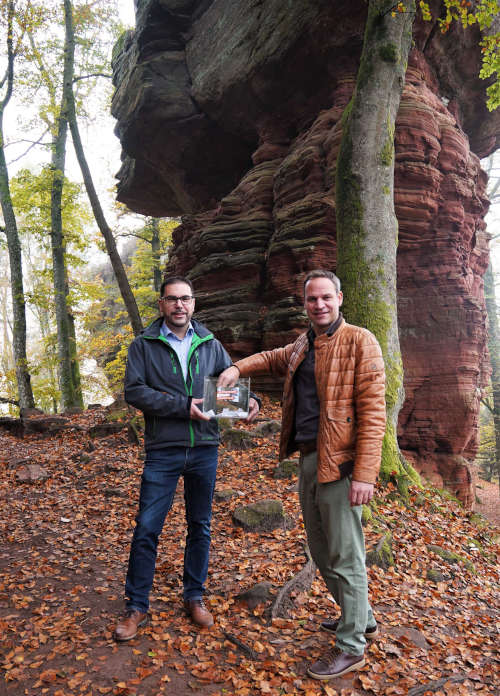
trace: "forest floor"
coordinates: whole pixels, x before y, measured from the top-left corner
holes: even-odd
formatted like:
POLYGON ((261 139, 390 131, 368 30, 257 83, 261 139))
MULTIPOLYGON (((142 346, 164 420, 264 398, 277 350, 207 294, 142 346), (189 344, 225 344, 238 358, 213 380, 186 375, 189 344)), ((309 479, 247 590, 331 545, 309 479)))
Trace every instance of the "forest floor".
MULTIPOLYGON (((103 408, 70 417, 72 428, 49 436, 40 433, 18 438, 4 432, 0 437, 0 696, 147 696, 199 694, 247 696, 251 695, 360 696, 386 695, 491 696, 500 694, 500 548, 499 527, 463 510, 458 504, 434 490, 411 489, 409 505, 398 497, 392 484, 377 487, 378 508, 365 529, 368 548, 375 546, 384 530, 391 531, 395 565, 385 569, 375 565, 368 567, 371 600, 380 628, 380 637, 367 646, 365 668, 324 684, 306 677, 306 666, 332 645, 332 637, 318 630, 321 619, 338 615, 318 576, 307 592, 297 592, 288 618, 269 620, 269 601, 252 608, 235 596, 262 581, 270 582, 272 595, 304 565, 304 531, 299 512, 296 478, 278 479, 273 476, 277 461, 277 435, 258 439, 256 448, 241 452, 221 448, 217 490, 234 489, 233 498, 214 501, 213 542, 206 600, 217 621, 212 629, 197 630, 184 614, 181 600, 184 533, 182 483, 179 488, 161 540, 149 622, 136 638, 121 645, 113 641, 112 630, 123 607, 123 584, 141 477, 142 447, 129 443, 126 430, 101 438, 91 437, 88 429, 107 418, 103 408), (294 526, 269 532, 246 532, 231 522, 234 507, 266 498, 280 499, 294 526), (18 473, 27 462, 43 466, 49 477, 35 483, 18 483, 18 473)), ((491 488, 480 489, 481 511, 498 521, 491 488)), ((262 418, 279 418, 279 407, 265 398, 262 418)))
POLYGON ((476 497, 475 510, 495 524, 500 527, 500 491, 498 483, 488 482, 477 477, 476 492, 476 497))

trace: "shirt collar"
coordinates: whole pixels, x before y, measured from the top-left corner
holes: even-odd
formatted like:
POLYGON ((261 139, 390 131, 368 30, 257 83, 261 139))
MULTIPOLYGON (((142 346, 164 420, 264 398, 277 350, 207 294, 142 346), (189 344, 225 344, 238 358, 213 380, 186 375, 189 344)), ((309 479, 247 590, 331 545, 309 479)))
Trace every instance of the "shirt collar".
MULTIPOLYGON (((342 312, 339 312, 339 316, 329 327, 326 332, 325 332, 327 336, 332 336, 338 328, 343 318, 342 312)), ((316 335, 312 327, 308 330, 307 334, 310 346, 314 346, 314 342, 316 335)))
POLYGON ((183 339, 181 339, 173 332, 169 328, 163 320, 160 331, 163 336, 166 337, 170 335, 179 341, 183 341, 187 338, 192 336, 194 332, 193 326, 190 321, 187 331, 183 339))

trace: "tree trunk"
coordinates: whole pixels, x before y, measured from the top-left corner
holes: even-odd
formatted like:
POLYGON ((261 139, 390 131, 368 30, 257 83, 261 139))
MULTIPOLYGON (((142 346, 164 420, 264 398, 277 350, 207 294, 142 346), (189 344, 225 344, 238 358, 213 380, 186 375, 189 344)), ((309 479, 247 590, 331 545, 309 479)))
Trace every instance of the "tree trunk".
MULTIPOLYGON (((75 322, 73 313, 68 306, 68 328, 70 347, 70 353, 71 371, 75 397, 74 406, 82 408, 84 407, 83 396, 81 386, 81 377, 77 350, 76 331, 75 322)), ((68 288, 69 284, 67 276, 66 279, 66 287, 68 288)))
POLYGON ((12 94, 14 75, 14 56, 12 42, 12 23, 14 11, 14 3, 9 1, 8 10, 7 47, 8 58, 6 95, 0 104, 0 202, 4 219, 9 257, 13 315, 13 346, 19 401, 20 408, 34 408, 34 400, 28 368, 26 349, 26 316, 24 294, 21 247, 19 239, 16 220, 11 198, 8 171, 4 149, 3 116, 5 108, 10 100, 12 94))
POLYGON ((411 40, 415 7, 414 2, 406 2, 406 12, 392 12, 395 3, 381 0, 370 0, 362 54, 354 95, 343 116, 343 130, 336 175, 337 263, 337 272, 342 281, 345 295, 344 310, 347 320, 371 330, 380 342, 385 361, 387 377, 386 395, 388 422, 383 448, 382 475, 389 476, 393 472, 415 474, 403 460, 397 444, 397 418, 404 398, 402 361, 399 343, 397 316, 396 259, 398 228, 393 199, 395 121, 403 88, 411 40))
MULTIPOLYGON (((73 88, 72 82, 67 91, 67 112, 73 143, 90 203, 92 208, 95 220, 104 239, 107 251, 123 301, 127 311, 135 337, 142 331, 143 327, 136 301, 129 284, 128 279, 111 230, 106 220, 94 185, 81 140, 78 126, 73 88)), ((74 45, 74 32, 72 16, 72 6, 70 1, 65 0, 65 20, 66 42, 74 45)))
POLYGON ((159 294, 162 282, 162 272, 160 266, 160 237, 159 222, 158 218, 152 218, 151 223, 152 236, 151 240, 153 267, 153 282, 155 291, 159 294))
POLYGON ((494 276, 491 261, 491 259, 484 277, 484 285, 485 295, 489 324, 489 332, 488 343, 492 372, 491 379, 493 407, 492 413, 493 417, 495 442, 495 463, 494 468, 499 478, 499 488, 500 486, 500 333, 498 321, 498 313, 495 290, 494 276))
MULTIPOLYGON (((74 371, 72 363, 75 357, 75 351, 72 341, 67 299, 68 292, 62 221, 62 196, 64 181, 66 146, 68 123, 67 117, 68 91, 71 90, 74 70, 74 41, 68 41, 66 36, 64 53, 63 88, 60 113, 57 122, 57 132, 54 139, 51 166, 53 174, 51 197, 51 239, 54 291, 58 344, 59 374, 59 382, 62 406, 65 409, 80 405, 82 401, 81 393, 73 379, 74 371)), ((64 0, 65 16, 71 8, 69 0, 64 0)))

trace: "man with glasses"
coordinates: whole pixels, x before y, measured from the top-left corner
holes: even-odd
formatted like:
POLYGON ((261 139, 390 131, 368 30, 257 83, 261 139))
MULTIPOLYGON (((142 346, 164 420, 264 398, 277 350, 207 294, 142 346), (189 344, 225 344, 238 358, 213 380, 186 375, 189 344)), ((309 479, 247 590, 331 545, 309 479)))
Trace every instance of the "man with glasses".
MULTIPOLYGON (((209 556, 212 503, 216 474, 219 438, 217 422, 200 411, 205 376, 216 376, 233 363, 225 349, 207 328, 192 318, 195 302, 191 280, 172 275, 162 283, 158 305, 161 316, 146 328, 129 346, 125 382, 125 400, 144 413, 146 458, 141 483, 139 509, 132 541, 125 587, 127 599, 125 615, 115 628, 114 636, 117 641, 129 641, 146 622, 156 562, 158 540, 167 514, 171 508, 179 477, 183 474, 187 532, 184 559, 184 608, 194 623, 201 627, 210 627, 214 620, 203 601, 209 556)), ((260 404, 251 397, 248 421, 254 420, 260 404)))
POLYGON ((259 353, 239 361, 220 375, 219 385, 229 387, 241 376, 270 373, 285 376, 280 451, 281 460, 296 450, 300 451, 299 497, 311 555, 319 569, 327 587, 342 611, 339 619, 322 621, 321 628, 336 635, 335 649, 309 667, 308 676, 321 680, 329 680, 363 667, 366 640, 377 636, 377 624, 369 604, 364 541, 361 520, 361 506, 371 500, 380 464, 385 427, 385 380, 382 353, 375 337, 366 329, 346 323, 339 311, 343 298, 338 277, 329 271, 317 270, 309 272, 304 281, 304 306, 310 322, 310 329, 287 346, 259 353))

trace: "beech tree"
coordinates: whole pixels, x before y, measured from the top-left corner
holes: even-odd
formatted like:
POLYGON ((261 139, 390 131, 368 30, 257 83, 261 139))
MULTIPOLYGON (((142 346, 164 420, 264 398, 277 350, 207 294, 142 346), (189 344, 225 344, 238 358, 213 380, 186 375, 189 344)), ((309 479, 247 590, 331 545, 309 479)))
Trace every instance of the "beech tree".
MULTIPOLYGON (((35 171, 23 168, 11 180, 12 201, 16 214, 25 270, 25 291, 31 315, 32 337, 30 343, 30 357, 32 365, 32 386, 37 404, 45 410, 57 411, 60 400, 57 375, 58 357, 53 289, 52 254, 50 237, 47 233, 51 223, 51 199, 53 175, 49 165, 35 171)), ((91 212, 86 204, 83 186, 65 178, 62 192, 61 207, 62 230, 65 246, 65 261, 69 291, 68 302, 76 316, 94 298, 95 290, 84 278, 84 270, 87 264, 90 242, 89 226, 92 220, 91 212)), ((81 349, 79 345, 78 355, 80 359, 81 349)))
MULTIPOLYGON (((42 88, 47 100, 39 105, 38 113, 51 136, 52 208, 50 231, 52 247, 54 290, 57 324, 60 392, 64 409, 83 404, 76 346, 75 322, 68 296, 69 291, 65 258, 65 242, 61 220, 61 204, 65 170, 68 129, 71 128, 76 150, 94 211, 100 209, 81 144, 76 116, 74 85, 78 84, 81 92, 88 95, 96 79, 103 74, 104 56, 106 46, 99 34, 112 27, 114 22, 113 8, 106 2, 83 2, 74 9, 71 0, 58 0, 57 4, 52 3, 47 12, 47 17, 28 34, 31 48, 31 62, 38 74, 33 75, 33 69, 26 75, 26 84, 31 86, 30 77, 35 76, 33 89, 42 88), (64 21, 64 39, 62 43, 57 32, 51 32, 50 22, 60 23, 61 9, 64 21), (75 41, 74 15, 78 29, 78 42, 75 41), (83 74, 75 77, 76 61, 83 74), (60 58, 62 53, 63 67, 61 82, 60 58)), ((96 216, 102 230, 103 215, 102 210, 96 216)), ((84 101, 80 93, 80 105, 84 101)), ((137 321, 134 328, 138 330, 137 321)))
MULTIPOLYGON (((67 101, 67 116, 72 136, 73 143, 82 174, 83 179, 92 208, 96 222, 105 241, 106 248, 124 304, 127 310, 134 335, 138 335, 143 327, 136 301, 131 289, 122 261, 120 257, 112 231, 105 218, 93 181, 80 136, 73 87, 73 81, 68 84, 66 93, 67 101)), ((72 4, 70 0, 64 0, 65 26, 65 46, 74 52, 74 45, 75 41, 72 4)))
MULTIPOLYGON (((83 406, 79 368, 76 356, 76 339, 74 321, 68 303, 68 295, 69 291, 65 258, 65 243, 62 224, 62 196, 64 181, 68 124, 68 96, 74 75, 74 44, 65 43, 64 55, 61 102, 53 139, 51 164, 52 174, 51 209, 51 227, 50 232, 53 267, 54 299, 57 325, 59 370, 59 382, 63 409, 83 406)), ((70 0, 64 0, 65 7, 70 0)))
POLYGON ((9 255, 11 292, 13 315, 13 347, 18 393, 18 404, 20 408, 30 408, 34 406, 34 401, 29 372, 26 349, 26 317, 21 249, 15 216, 10 193, 9 177, 5 155, 4 120, 4 112, 12 96, 14 81, 14 68, 17 48, 14 44, 14 24, 16 7, 14 0, 10 0, 7 5, 6 30, 7 65, 4 75, 0 81, 0 89, 4 89, 4 94, 0 102, 0 200, 4 221, 4 231, 6 236, 9 255))
POLYGON ((338 273, 345 289, 345 311, 350 321, 370 329, 380 342, 386 367, 387 378, 386 397, 388 422, 383 448, 382 471, 385 475, 413 473, 400 454, 397 442, 397 418, 404 398, 402 361, 399 343, 397 316, 396 261, 398 226, 394 208, 394 142, 395 122, 403 87, 411 42, 415 5, 407 2, 403 12, 395 11, 394 3, 383 0, 370 0, 362 53, 354 94, 344 114, 341 145, 337 163, 336 188, 337 260, 338 273))

